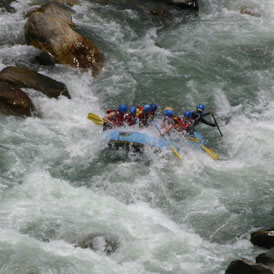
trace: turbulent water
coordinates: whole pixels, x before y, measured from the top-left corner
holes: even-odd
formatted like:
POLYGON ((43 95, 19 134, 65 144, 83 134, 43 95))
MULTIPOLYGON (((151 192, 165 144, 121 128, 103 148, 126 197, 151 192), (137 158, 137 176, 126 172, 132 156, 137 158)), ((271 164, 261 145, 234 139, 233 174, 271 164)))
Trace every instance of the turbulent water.
POLYGON ((262 251, 249 242, 250 233, 258 229, 273 227, 274 157, 274 75, 274 1, 200 0, 200 11, 198 15, 168 7, 170 15, 159 17, 149 15, 149 10, 158 6, 157 2, 112 1, 80 1, 80 5, 73 7, 73 19, 76 30, 94 43, 105 56, 103 71, 96 79, 89 72, 83 73, 67 66, 39 67, 32 62, 38 50, 26 44, 24 33, 25 15, 32 7, 30 2, 19 0, 11 5, 17 10, 13 15, 1 10, 0 23, 0 70, 9 65, 36 68, 40 72, 66 84, 72 98, 49 99, 35 90, 25 89, 44 118, 21 118, 0 115, 0 274, 60 273, 73 274, 97 273, 219 274, 223 273, 232 260, 242 257, 252 260, 262 251), (220 155, 220 160, 214 161, 202 151, 188 149, 180 151, 183 160, 179 161, 169 150, 155 155, 149 149, 142 155, 109 152, 101 137, 101 129, 86 118, 89 111, 103 117, 107 107, 116 108, 121 103, 132 104, 157 103, 160 107, 158 118, 165 106, 173 106, 177 115, 188 109, 192 110, 200 103, 213 110, 224 136, 220 136, 216 128, 199 125, 197 129, 206 138, 208 146, 220 155), (78 248, 80 241, 96 235, 93 249, 78 248), (240 14, 240 8, 245 5, 260 13, 260 17, 240 14), (109 242, 112 242, 113 252, 106 252, 109 242))

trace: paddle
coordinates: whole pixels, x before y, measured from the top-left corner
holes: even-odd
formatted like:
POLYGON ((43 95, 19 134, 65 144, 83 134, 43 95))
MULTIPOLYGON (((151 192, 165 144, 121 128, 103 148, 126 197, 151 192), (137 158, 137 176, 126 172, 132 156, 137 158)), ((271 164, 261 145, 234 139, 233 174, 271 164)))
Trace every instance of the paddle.
MULTIPOLYGON (((179 160, 183 160, 182 159, 173 145, 163 136, 162 136, 166 142, 170 145, 170 148, 175 155, 179 160)), ((152 123, 156 128, 159 132, 161 135, 161 131, 158 127, 153 120, 151 121, 152 123)))
MULTIPOLYGON (((217 160, 219 157, 219 155, 215 152, 209 148, 208 148, 201 144, 199 144, 201 147, 212 159, 217 160)), ((198 143, 199 141, 199 139, 191 137, 187 137, 188 140, 198 143)))
POLYGON ((99 126, 103 126, 104 124, 101 122, 94 120, 92 120, 95 124, 99 126))
POLYGON ((102 123, 103 126, 103 124, 105 121, 98 116, 92 113, 88 113, 88 119, 92 120, 94 122, 98 122, 102 123))
POLYGON ((215 118, 212 112, 211 114, 213 118, 217 128, 221 136, 223 137, 223 135, 221 131, 215 118))
POLYGON ((219 156, 217 153, 201 144, 200 145, 205 152, 214 160, 218 160, 219 156))

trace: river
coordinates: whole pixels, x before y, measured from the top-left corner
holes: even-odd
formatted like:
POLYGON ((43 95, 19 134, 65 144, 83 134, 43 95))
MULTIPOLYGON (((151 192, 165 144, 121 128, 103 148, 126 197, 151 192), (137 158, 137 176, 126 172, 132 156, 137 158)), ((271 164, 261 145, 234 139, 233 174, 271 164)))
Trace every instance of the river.
POLYGON ((38 50, 27 44, 24 35, 25 14, 31 8, 28 1, 19 0, 11 5, 17 10, 14 14, 0 11, 0 69, 9 66, 24 66, 37 69, 41 73, 66 84, 72 98, 49 99, 35 90, 25 89, 42 115, 42 119, 33 117, 25 119, 0 114, 0 274, 62 274, 110 273, 129 274, 222 274, 232 260, 244 257, 253 261, 261 251, 249 242, 250 233, 259 229, 273 227, 274 157, 274 124, 272 120, 274 113, 274 6, 271 0, 254 1, 224 0, 200 1, 200 10, 198 14, 168 7, 170 14, 160 17, 149 15, 149 10, 158 6, 157 2, 113 1, 80 1, 80 5, 73 7, 73 20, 76 30, 94 43, 105 56, 103 71, 94 79, 89 72, 83 73, 67 66, 39 67, 32 62, 38 50), (103 117, 107 108, 116 108, 121 102, 130 105, 153 103, 159 104, 158 118, 166 106, 174 107, 176 114, 181 114, 187 109, 193 110, 201 103, 214 112, 224 136, 222 138, 217 129, 200 124, 197 128, 207 141, 207 145, 221 156, 217 162, 201 151, 190 149, 180 152, 183 160, 179 161, 169 150, 155 155, 148 149, 141 155, 109 152, 101 136, 101 129, 86 118, 89 111, 103 117), (94 250, 74 246, 89 235, 96 235, 94 250), (260 17, 240 14, 240 8, 245 5, 260 13, 260 17), (117 248, 110 254, 105 253, 108 238, 117 248))

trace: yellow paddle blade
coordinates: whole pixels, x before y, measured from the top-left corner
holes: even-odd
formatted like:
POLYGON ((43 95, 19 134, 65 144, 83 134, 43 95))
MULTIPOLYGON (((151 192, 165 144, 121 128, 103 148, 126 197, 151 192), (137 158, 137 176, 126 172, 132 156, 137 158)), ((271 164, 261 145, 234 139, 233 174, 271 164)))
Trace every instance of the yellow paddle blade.
POLYGON ((92 120, 95 124, 99 126, 103 126, 104 124, 101 122, 94 120, 92 120))
POLYGON ((97 125, 99 126, 103 126, 104 122, 105 121, 98 116, 94 114, 90 113, 88 115, 88 119, 92 121, 97 125))
MULTIPOLYGON (((200 145, 202 148, 212 159, 217 160, 219 157, 219 155, 212 150, 208 148, 201 144, 200 145)), ((200 142, 199 141, 199 139, 191 137, 187 137, 187 139, 196 143, 200 142)))
POLYGON ((202 148, 212 159, 217 160, 219 157, 219 155, 212 150, 206 147, 201 144, 200 145, 202 148))
POLYGON ((101 122, 99 121, 104 122, 104 120, 98 116, 92 113, 88 113, 88 119, 89 119, 93 121, 98 121, 101 122))
POLYGON ((192 137, 187 137, 187 141, 188 140, 198 143, 196 142, 199 142, 199 139, 192 137))
POLYGON ((179 160, 183 160, 182 159, 176 150, 175 147, 174 148, 171 144, 170 147, 170 148, 172 151, 176 156, 179 160))

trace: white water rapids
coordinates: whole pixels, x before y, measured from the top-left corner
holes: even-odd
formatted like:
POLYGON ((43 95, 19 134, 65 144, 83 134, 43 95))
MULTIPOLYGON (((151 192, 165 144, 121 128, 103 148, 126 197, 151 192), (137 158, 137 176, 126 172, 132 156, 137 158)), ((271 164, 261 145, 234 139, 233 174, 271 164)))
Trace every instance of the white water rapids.
POLYGON ((222 274, 232 260, 244 257, 253 261, 261 251, 249 242, 250 233, 258 229, 273 227, 274 157, 274 49, 273 44, 274 4, 269 0, 255 1, 200 1, 200 11, 198 16, 171 8, 171 16, 160 18, 149 17, 148 11, 155 3, 135 4, 131 2, 80 1, 80 5, 73 7, 76 30, 96 44, 105 57, 103 72, 96 78, 92 78, 90 72, 83 73, 67 66, 37 67, 31 62, 38 50, 27 44, 24 37, 25 14, 30 8, 30 2, 19 0, 12 4, 17 13, 12 14, 2 11, 0 15, 0 69, 9 66, 35 67, 40 72, 66 84, 72 98, 49 99, 37 91, 24 88, 44 117, 23 119, 0 115, 0 274, 60 273, 73 274, 100 273, 138 274, 142 273, 181 274, 222 274), (213 109, 224 136, 220 137, 218 129, 200 125, 196 128, 207 140, 207 145, 221 156, 219 161, 214 161, 201 151, 189 149, 182 153, 183 160, 179 162, 169 150, 155 155, 149 149, 142 155, 108 152, 101 136, 101 129, 86 118, 89 111, 103 117, 107 107, 116 108, 120 103, 143 104, 154 102, 160 106, 159 117, 164 106, 173 106, 178 115, 187 109, 193 110, 200 103, 206 104, 207 110, 213 109), (89 235, 99 235, 95 251, 75 246, 89 235), (117 248, 112 254, 106 254, 103 235, 117 243, 117 248), (245 5, 260 13, 260 17, 240 14, 240 8, 245 5))

